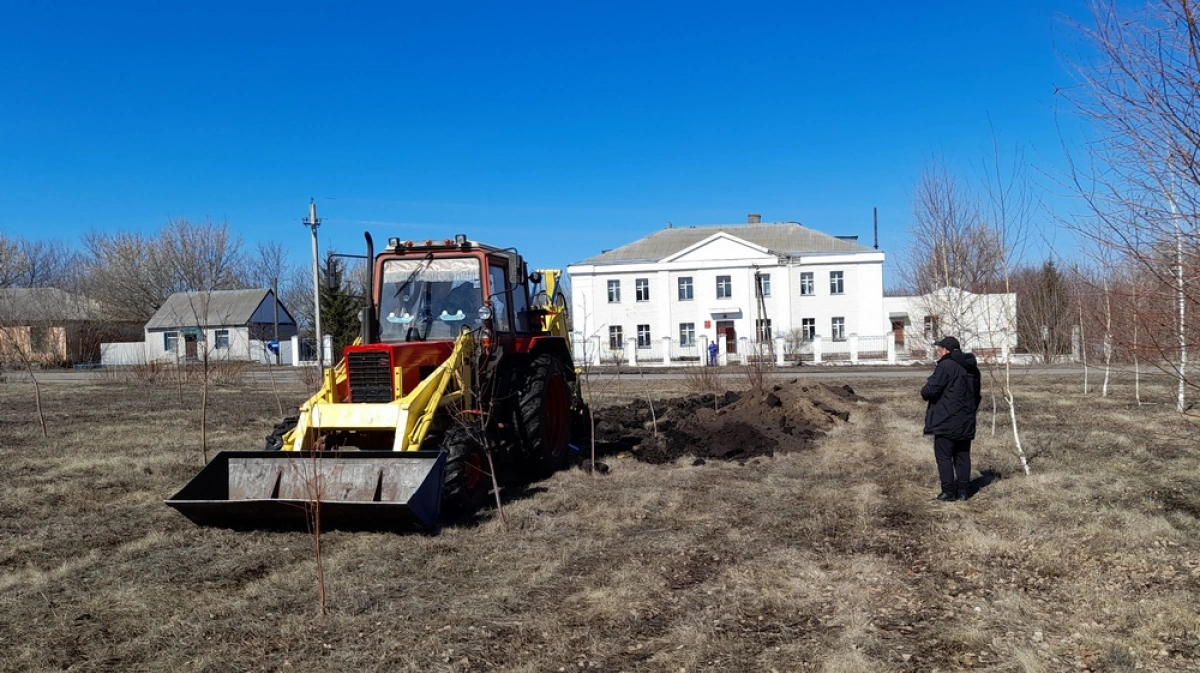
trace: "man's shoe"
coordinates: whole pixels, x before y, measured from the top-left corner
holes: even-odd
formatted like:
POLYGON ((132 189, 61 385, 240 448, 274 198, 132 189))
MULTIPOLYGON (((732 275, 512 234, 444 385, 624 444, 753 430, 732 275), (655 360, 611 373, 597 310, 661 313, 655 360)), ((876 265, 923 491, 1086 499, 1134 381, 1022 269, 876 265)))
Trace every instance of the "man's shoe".
POLYGON ((937 495, 935 499, 942 502, 953 502, 959 500, 959 496, 955 493, 943 491, 937 495))
POLYGON ((957 490, 958 499, 965 501, 970 499, 973 494, 970 484, 959 484, 957 490))

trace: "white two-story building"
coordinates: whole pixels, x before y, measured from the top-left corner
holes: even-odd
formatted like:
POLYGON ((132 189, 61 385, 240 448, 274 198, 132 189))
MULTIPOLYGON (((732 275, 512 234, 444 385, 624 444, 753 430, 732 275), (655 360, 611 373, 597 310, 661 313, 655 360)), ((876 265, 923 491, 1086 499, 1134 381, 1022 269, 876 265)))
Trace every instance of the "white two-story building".
POLYGON ((622 353, 634 339, 639 359, 678 358, 707 357, 698 350, 708 343, 719 343, 723 353, 734 353, 750 344, 771 342, 778 337, 810 339, 818 335, 828 350, 862 335, 884 340, 891 327, 883 306, 883 252, 857 244, 857 238, 827 235, 794 222, 762 223, 757 215, 750 215, 748 224, 670 227, 623 246, 570 265, 567 270, 571 283, 573 328, 577 338, 622 353))

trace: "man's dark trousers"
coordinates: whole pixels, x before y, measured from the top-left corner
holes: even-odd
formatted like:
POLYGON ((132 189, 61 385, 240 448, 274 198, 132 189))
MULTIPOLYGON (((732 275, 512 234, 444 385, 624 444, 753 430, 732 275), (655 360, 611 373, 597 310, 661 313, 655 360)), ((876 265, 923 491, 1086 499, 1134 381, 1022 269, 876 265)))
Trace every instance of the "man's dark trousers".
POLYGON ((942 492, 966 498, 969 494, 969 484, 971 468, 970 452, 972 440, 953 439, 945 436, 934 436, 934 451, 942 492))

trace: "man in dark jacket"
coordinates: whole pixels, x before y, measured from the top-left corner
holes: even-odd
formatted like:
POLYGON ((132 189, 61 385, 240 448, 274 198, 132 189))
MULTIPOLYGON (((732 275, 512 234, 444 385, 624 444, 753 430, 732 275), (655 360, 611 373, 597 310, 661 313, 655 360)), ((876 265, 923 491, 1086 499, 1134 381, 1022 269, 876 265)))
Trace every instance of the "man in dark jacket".
POLYGON ((956 337, 946 336, 934 344, 938 360, 934 371, 921 390, 921 396, 928 403, 923 434, 934 436, 934 451, 941 487, 937 500, 946 502, 970 498, 971 445, 976 429, 976 413, 981 400, 981 376, 973 354, 963 353, 956 337))

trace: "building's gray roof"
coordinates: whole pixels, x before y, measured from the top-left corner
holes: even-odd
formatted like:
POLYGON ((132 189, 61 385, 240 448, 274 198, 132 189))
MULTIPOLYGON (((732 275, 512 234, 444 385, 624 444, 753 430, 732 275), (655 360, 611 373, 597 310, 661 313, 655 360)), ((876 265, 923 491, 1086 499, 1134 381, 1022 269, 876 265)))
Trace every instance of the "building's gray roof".
POLYGON ((96 320, 102 318, 102 307, 96 302, 85 297, 55 288, 9 288, 0 290, 0 321, 23 324, 96 320))
POLYGON ((661 230, 636 241, 581 261, 575 264, 595 264, 639 262, 652 262, 664 259, 714 235, 722 232, 768 249, 772 253, 783 257, 817 253, 835 253, 874 252, 873 250, 852 241, 822 233, 793 222, 674 227, 661 230))
MULTIPOLYGON (((181 327, 247 326, 257 309, 272 293, 267 289, 245 289, 179 293, 171 295, 147 323, 147 329, 165 329, 181 327)), ((281 303, 281 321, 294 322, 281 303)))

